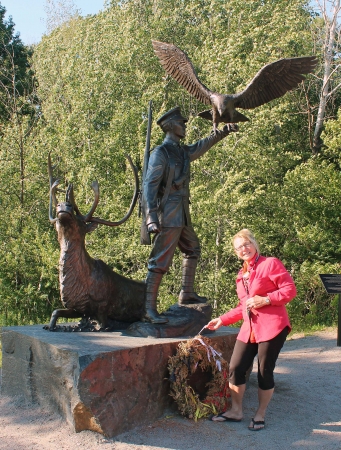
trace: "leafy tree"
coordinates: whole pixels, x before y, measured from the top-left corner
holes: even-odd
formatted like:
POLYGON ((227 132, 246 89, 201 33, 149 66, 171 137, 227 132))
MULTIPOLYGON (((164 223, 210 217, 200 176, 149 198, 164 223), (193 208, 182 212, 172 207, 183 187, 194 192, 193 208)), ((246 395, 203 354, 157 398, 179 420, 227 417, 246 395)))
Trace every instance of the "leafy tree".
POLYGON ((337 311, 334 298, 326 295, 318 274, 325 273, 340 273, 340 220, 339 216, 340 204, 340 174, 333 164, 328 163, 321 158, 313 158, 308 162, 299 166, 293 171, 287 174, 281 194, 285 213, 283 231, 285 235, 284 250, 285 257, 297 261, 293 270, 298 272, 296 276, 299 296, 291 306, 296 312, 296 319, 309 323, 325 323, 330 324, 336 320, 337 311))
POLYGON ((47 33, 51 32, 56 28, 60 27, 71 19, 80 15, 80 11, 77 9, 72 0, 45 0, 45 7, 44 7, 46 15, 46 25, 47 33))
MULTIPOLYGON (((6 245, 7 265, 1 270, 3 303, 7 305, 8 321, 45 320, 52 307, 59 302, 57 273, 58 253, 56 235, 47 222, 48 184, 46 169, 47 154, 51 151, 52 159, 59 162, 57 169, 62 184, 74 183, 76 201, 81 211, 87 211, 93 200, 91 181, 98 179, 101 193, 96 215, 114 221, 125 215, 132 194, 133 178, 124 155, 129 152, 138 167, 142 167, 147 121, 146 113, 149 100, 154 100, 154 118, 178 104, 189 118, 187 142, 193 142, 211 132, 211 125, 195 116, 204 107, 165 74, 152 50, 151 39, 173 42, 189 54, 202 81, 211 88, 221 92, 234 92, 242 90, 262 66, 279 58, 314 54, 314 41, 311 34, 312 17, 306 1, 289 0, 241 2, 232 0, 227 3, 220 0, 128 0, 111 3, 106 10, 97 15, 84 18, 75 15, 42 39, 33 56, 40 102, 34 130, 25 140, 24 205, 17 209, 18 160, 9 156, 3 185, 13 197, 7 196, 6 211, 14 207, 15 215, 0 229, 6 245), (16 244, 17 228, 21 234, 21 253, 16 244)), ((197 274, 197 290, 209 298, 217 315, 235 303, 235 276, 239 264, 231 250, 231 238, 241 227, 251 228, 260 239, 263 253, 280 257, 294 276, 299 288, 299 297, 289 306, 296 323, 316 323, 322 316, 325 323, 334 318, 329 307, 324 310, 318 278, 319 271, 335 270, 339 253, 327 243, 337 227, 337 214, 327 212, 332 205, 337 209, 338 155, 334 147, 317 159, 311 156, 312 105, 316 104, 317 88, 312 82, 313 77, 308 77, 302 88, 259 108, 246 112, 251 122, 240 125, 241 132, 221 142, 191 166, 192 217, 202 246, 202 256, 197 274), (327 178, 332 181, 330 188, 326 185, 327 178), (319 216, 325 217, 316 225, 319 216)), ((150 248, 139 245, 140 219, 136 215, 119 228, 100 227, 87 238, 87 248, 92 256, 102 258, 118 272, 135 279, 144 279, 150 248)), ((168 276, 164 277, 160 293, 160 309, 165 309, 176 301, 180 286, 180 258, 176 254, 168 276)), ((6 152, 10 155, 17 134, 14 127, 6 130, 6 152)), ((162 141, 162 131, 153 125, 152 147, 162 141)))
MULTIPOLYGON (((216 90, 231 92, 242 89, 263 65, 281 57, 311 54, 309 22, 310 18, 303 2, 253 2, 245 5, 233 0, 227 5, 220 1, 193 1, 164 0, 148 2, 131 1, 112 3, 108 10, 94 17, 72 19, 67 28, 57 29, 38 46, 35 58, 46 126, 41 135, 47 149, 57 148, 68 179, 74 181, 79 201, 87 203, 91 200, 90 179, 99 178, 101 189, 100 215, 114 220, 123 213, 129 200, 132 185, 127 186, 124 153, 129 152, 141 168, 146 128, 146 108, 149 100, 153 99, 155 117, 178 103, 190 118, 188 143, 210 133, 210 126, 193 117, 202 107, 176 83, 167 77, 153 53, 150 39, 157 39, 175 43, 189 53, 203 82, 216 90), (113 177, 118 189, 113 189, 113 177)), ((295 167, 310 154, 308 136, 301 132, 307 125, 307 119, 297 108, 301 97, 295 93, 249 113, 252 123, 241 126, 242 131, 238 137, 232 137, 217 146, 193 166, 192 177, 193 214, 203 248, 203 256, 197 278, 202 292, 212 298, 216 307, 222 309, 235 300, 234 277, 237 263, 227 248, 230 237, 243 225, 252 226, 258 214, 249 210, 264 197, 264 192, 281 181, 288 170, 295 167)), ((122 228, 115 230, 100 229, 101 243, 94 243, 94 250, 122 272, 141 279, 145 274, 149 248, 138 247, 139 219, 135 218, 122 228)), ((175 300, 179 287, 179 260, 177 256, 161 290, 161 303, 164 308, 175 300)), ((161 141, 162 133, 153 127, 152 146, 161 141)), ((270 204, 260 207, 264 215, 274 210, 270 204)))
POLYGON ((2 262, 0 270, 0 324, 17 324, 37 321, 46 315, 46 304, 51 306, 52 300, 50 293, 52 286, 57 287, 51 270, 46 268, 50 259, 50 252, 46 251, 50 243, 46 241, 46 231, 43 218, 47 213, 40 207, 42 174, 41 170, 42 166, 36 145, 36 141, 41 112, 36 92, 36 83, 31 63, 32 50, 24 46, 19 37, 14 31, 14 24, 11 19, 4 21, 5 8, 0 5, 0 114, 1 118, 0 145, 1 174, 0 183, 0 202, 4 217, 0 224, 0 257, 2 262))
POLYGON ((30 66, 29 59, 32 54, 32 50, 24 46, 18 34, 14 32, 15 25, 10 17, 7 21, 4 19, 6 11, 5 7, 0 4, 0 119, 2 125, 12 117, 14 112, 21 114, 27 114, 31 113, 31 108, 26 104, 21 104, 20 100, 20 96, 25 95, 32 91, 32 72, 30 66))

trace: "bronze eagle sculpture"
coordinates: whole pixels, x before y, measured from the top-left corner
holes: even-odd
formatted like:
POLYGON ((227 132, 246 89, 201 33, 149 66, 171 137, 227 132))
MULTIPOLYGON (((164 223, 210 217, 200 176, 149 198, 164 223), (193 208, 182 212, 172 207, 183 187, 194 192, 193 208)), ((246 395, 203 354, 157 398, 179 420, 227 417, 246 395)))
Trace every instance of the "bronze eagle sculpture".
POLYGON ((198 100, 207 105, 211 105, 212 109, 201 112, 197 115, 203 118, 212 121, 214 132, 220 122, 227 123, 233 123, 249 121, 247 117, 235 109, 237 108, 252 109, 262 105, 282 96, 287 92, 298 86, 299 83, 305 79, 304 74, 312 73, 318 61, 315 56, 284 58, 268 64, 261 69, 243 91, 235 94, 221 94, 210 90, 199 80, 191 61, 185 52, 172 44, 152 40, 154 51, 166 72, 170 75, 191 94, 198 100))

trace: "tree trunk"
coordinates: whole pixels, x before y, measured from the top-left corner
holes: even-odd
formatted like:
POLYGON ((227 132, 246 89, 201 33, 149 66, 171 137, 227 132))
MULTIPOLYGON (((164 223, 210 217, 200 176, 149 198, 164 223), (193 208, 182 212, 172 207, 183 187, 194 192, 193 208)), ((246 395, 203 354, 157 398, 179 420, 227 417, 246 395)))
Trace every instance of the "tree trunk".
POLYGON ((318 154, 323 144, 321 137, 325 117, 326 105, 331 92, 329 92, 330 86, 330 80, 332 73, 332 66, 337 26, 337 17, 340 10, 340 0, 335 0, 332 5, 333 9, 331 19, 329 19, 326 4, 320 5, 321 12, 325 22, 325 42, 323 55, 324 59, 324 65, 323 84, 321 92, 319 105, 313 139, 313 154, 318 154))

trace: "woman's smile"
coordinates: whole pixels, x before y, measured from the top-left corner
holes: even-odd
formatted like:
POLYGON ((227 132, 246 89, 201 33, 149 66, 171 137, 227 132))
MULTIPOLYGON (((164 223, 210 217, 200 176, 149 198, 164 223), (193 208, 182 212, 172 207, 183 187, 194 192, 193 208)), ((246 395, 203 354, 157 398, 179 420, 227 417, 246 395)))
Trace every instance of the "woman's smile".
POLYGON ((234 246, 236 253, 240 259, 241 259, 248 262, 252 260, 257 251, 256 248, 252 242, 248 241, 243 238, 236 238, 234 242, 234 246))

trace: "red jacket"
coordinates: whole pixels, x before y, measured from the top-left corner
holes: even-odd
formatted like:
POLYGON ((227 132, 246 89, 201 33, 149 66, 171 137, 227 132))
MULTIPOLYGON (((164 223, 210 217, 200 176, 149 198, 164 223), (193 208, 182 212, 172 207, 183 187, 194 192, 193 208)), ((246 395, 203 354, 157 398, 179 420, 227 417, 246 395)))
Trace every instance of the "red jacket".
POLYGON ((287 326, 291 332, 291 326, 285 305, 293 299, 296 295, 296 288, 292 278, 285 268, 282 262, 278 258, 260 256, 250 273, 249 284, 249 295, 247 295, 242 278, 242 270, 239 271, 236 282, 237 286, 237 294, 240 301, 236 307, 223 315, 220 318, 225 326, 232 324, 244 318, 244 320, 239 333, 237 339, 247 343, 249 339, 251 330, 251 320, 255 338, 257 343, 267 341, 275 337, 287 326), (249 319, 246 309, 246 300, 256 295, 263 296, 268 296, 272 303, 257 309, 252 309, 249 319))

